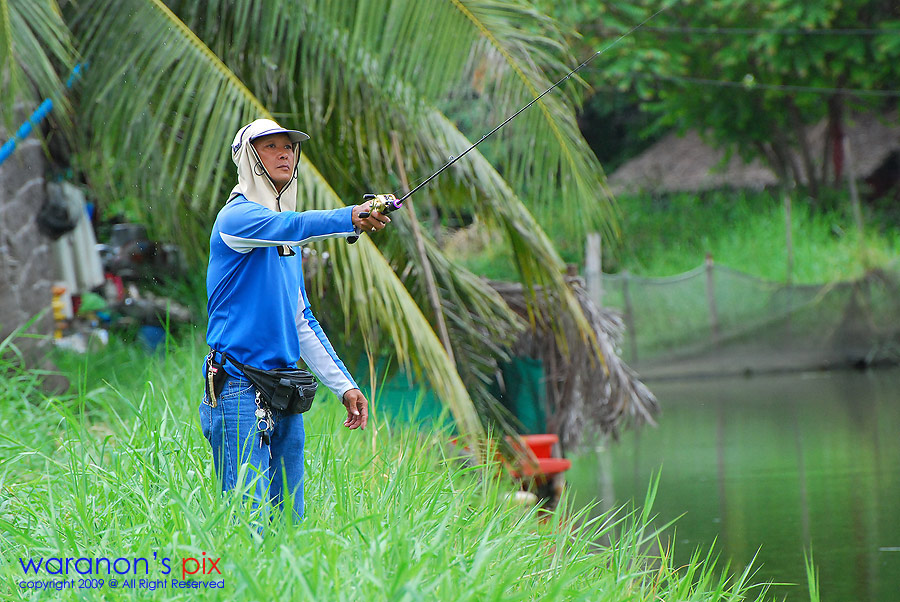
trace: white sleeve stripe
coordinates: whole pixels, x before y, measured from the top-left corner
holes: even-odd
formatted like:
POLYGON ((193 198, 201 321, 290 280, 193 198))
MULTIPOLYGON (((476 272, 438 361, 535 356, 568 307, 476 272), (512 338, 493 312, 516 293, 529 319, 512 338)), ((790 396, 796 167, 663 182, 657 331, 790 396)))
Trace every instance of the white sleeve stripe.
POLYGON ((278 246, 284 245, 295 246, 299 246, 307 243, 334 237, 346 236, 355 233, 351 230, 346 232, 342 232, 325 235, 312 236, 299 240, 288 240, 280 241, 261 239, 244 238, 222 233, 220 235, 227 246, 238 253, 246 253, 255 248, 278 246))
POLYGON ((338 366, 333 359, 325 346, 310 326, 301 309, 296 316, 297 329, 301 342, 301 355, 305 363, 320 379, 327 387, 339 397, 348 390, 355 387, 352 382, 338 366))

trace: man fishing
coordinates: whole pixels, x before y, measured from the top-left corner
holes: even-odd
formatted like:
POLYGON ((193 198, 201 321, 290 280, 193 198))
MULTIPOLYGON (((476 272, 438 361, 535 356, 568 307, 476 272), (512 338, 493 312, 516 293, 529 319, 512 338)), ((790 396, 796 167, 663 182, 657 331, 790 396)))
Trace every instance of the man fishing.
POLYGON ((203 433, 211 445, 214 464, 224 492, 254 482, 254 507, 267 503, 279 508, 288 494, 293 496, 294 519, 303 517, 304 426, 302 412, 308 408, 316 387, 309 374, 296 368, 299 359, 344 403, 348 415, 343 425, 349 429, 366 428, 369 403, 343 364, 311 311, 302 274, 302 255, 293 248, 328 237, 355 237, 364 231, 371 233, 383 229, 391 219, 370 207, 371 202, 329 211, 296 211, 300 144, 310 137, 301 131, 284 129, 272 120, 259 119, 239 129, 230 148, 238 173, 238 182, 215 220, 211 236, 207 284, 209 321, 206 341, 211 349, 204 367, 206 391, 199 409, 203 433), (243 464, 249 464, 245 482, 238 482, 243 464))

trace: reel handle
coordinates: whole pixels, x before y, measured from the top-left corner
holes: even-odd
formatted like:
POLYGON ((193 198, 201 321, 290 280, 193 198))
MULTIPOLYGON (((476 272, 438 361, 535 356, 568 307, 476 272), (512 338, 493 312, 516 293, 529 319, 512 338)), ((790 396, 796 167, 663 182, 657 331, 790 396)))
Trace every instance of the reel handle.
MULTIPOLYGON (((364 201, 373 201, 370 205, 371 210, 376 211, 383 214, 387 214, 401 208, 404 201, 398 199, 392 194, 382 194, 378 195, 372 194, 366 194, 362 197, 364 201)), ((361 219, 369 218, 370 212, 365 211, 358 214, 361 219)))

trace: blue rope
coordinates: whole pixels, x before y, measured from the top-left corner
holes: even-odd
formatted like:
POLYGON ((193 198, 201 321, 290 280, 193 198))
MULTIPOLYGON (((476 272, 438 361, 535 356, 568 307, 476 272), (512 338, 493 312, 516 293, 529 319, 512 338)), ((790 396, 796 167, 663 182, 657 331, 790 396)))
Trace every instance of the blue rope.
MULTIPOLYGON (((35 127, 48 115, 53 108, 53 101, 49 98, 44 100, 28 119, 25 123, 23 123, 15 133, 13 137, 0 147, 0 166, 10 156, 12 155, 18 143, 22 141, 30 135, 35 127)), ((74 68, 66 82, 66 89, 70 88, 76 80, 81 74, 84 66, 79 63, 74 68)))

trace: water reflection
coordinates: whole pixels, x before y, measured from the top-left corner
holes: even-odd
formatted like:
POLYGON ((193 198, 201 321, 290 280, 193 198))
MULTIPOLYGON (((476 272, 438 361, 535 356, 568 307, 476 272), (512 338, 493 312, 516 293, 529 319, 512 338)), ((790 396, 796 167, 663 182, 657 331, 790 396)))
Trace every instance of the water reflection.
POLYGON ((811 546, 819 569, 822 598, 825 602, 895 602, 900 599, 900 435, 900 369, 867 372, 841 372, 715 380, 650 382, 663 407, 659 428, 624 434, 621 442, 576 456, 569 480, 579 502, 601 497, 618 505, 632 499, 642 500, 653 472, 661 471, 659 490, 654 508, 662 522, 678 518, 675 557, 683 562, 697 546, 707 548, 713 544, 740 570, 757 555, 758 579, 799 585, 775 588, 776 595, 792 601, 808 600, 803 562, 804 550, 811 546))

